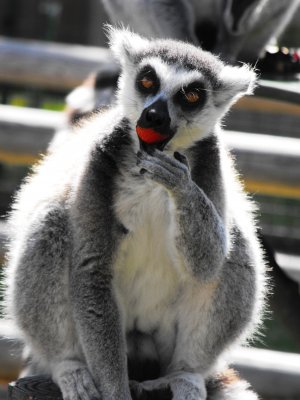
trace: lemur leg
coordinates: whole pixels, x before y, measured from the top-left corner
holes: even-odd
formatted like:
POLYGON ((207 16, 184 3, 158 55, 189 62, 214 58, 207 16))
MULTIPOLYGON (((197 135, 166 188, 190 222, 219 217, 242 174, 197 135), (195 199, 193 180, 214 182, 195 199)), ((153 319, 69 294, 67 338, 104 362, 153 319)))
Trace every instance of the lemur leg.
POLYGON ((181 302, 178 309, 177 338, 173 358, 169 367, 170 372, 183 369, 194 370, 204 373, 210 370, 211 366, 215 364, 219 356, 229 344, 234 344, 246 330, 248 324, 255 318, 254 307, 257 302, 256 294, 257 290, 257 279, 253 264, 255 257, 255 250, 237 228, 233 232, 235 243, 220 272, 220 276, 214 281, 196 286, 187 294, 188 298, 181 302))
POLYGON ((176 373, 154 381, 147 381, 142 383, 132 382, 131 387, 133 398, 135 400, 143 399, 152 400, 171 400, 175 399, 184 400, 236 400, 259 400, 258 395, 252 391, 249 383, 240 378, 233 370, 228 369, 204 381, 200 374, 192 373, 187 373, 183 372, 176 374, 176 373))
MULTIPOLYGON (((209 376, 210 369, 216 362, 221 353, 225 350, 227 345, 234 343, 245 329, 252 317, 256 286, 255 276, 248 252, 248 247, 240 232, 236 232, 236 240, 238 244, 232 251, 230 258, 225 262, 219 278, 210 283, 196 284, 183 293, 178 305, 178 312, 176 322, 176 342, 174 352, 165 377, 158 380, 141 383, 142 390, 155 390, 169 387, 176 398, 183 399, 205 399, 205 387, 203 378, 209 376), (195 392, 195 397, 188 397, 191 390, 195 392), (184 391, 188 389, 185 395, 179 390, 184 391)), ((235 383, 227 390, 219 388, 220 395, 216 399, 233 400, 242 393, 245 399, 256 399, 256 395, 244 385, 235 383)))
POLYGON ((174 200, 176 209, 176 215, 178 230, 176 240, 177 247, 183 257, 187 270, 202 281, 209 281, 215 277, 220 269, 225 259, 227 240, 225 226, 214 205, 202 190, 193 182, 186 157, 178 153, 174 152, 174 158, 160 151, 156 151, 151 155, 139 151, 137 164, 146 178, 151 179, 164 186, 174 200))
POLYGON ((182 372, 177 372, 155 380, 146 381, 138 384, 136 383, 131 385, 132 394, 134 399, 145 399, 168 400, 206 400, 206 391, 205 382, 203 378, 200 374, 181 371, 182 372))
POLYGON ((47 211, 43 217, 41 212, 35 223, 35 228, 29 238, 24 238, 24 242, 19 244, 24 249, 22 254, 12 261, 16 264, 16 280, 13 298, 14 307, 18 325, 21 329, 26 339, 26 354, 30 361, 26 369, 22 372, 22 376, 27 376, 31 374, 49 374, 60 387, 64 400, 80 400, 101 399, 100 394, 96 389, 93 380, 84 363, 79 361, 84 359, 77 337, 68 298, 68 272, 69 268, 68 261, 70 246, 70 235, 68 219, 62 206, 57 207, 47 211))
POLYGON ((102 397, 97 389, 90 373, 86 365, 82 362, 69 360, 70 361, 65 361, 55 366, 55 370, 53 374, 53 380, 57 383, 61 390, 63 395, 63 400, 91 400, 102 399, 102 397))

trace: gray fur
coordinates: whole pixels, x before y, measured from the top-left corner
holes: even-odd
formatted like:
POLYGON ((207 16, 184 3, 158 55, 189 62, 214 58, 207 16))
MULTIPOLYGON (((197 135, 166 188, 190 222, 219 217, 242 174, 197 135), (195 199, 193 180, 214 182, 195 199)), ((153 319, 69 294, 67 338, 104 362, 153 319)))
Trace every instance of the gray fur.
POLYGON ((152 0, 154 1, 141 0, 128 2, 120 0, 113 1, 105 0, 103 2, 111 19, 112 23, 116 24, 123 22, 130 25, 131 29, 147 37, 164 38, 169 38, 196 43, 196 37, 191 22, 193 18, 192 8, 183 0, 177 0, 172 2, 164 0, 152 0), (176 27, 176 34, 174 31, 174 23, 176 27))
POLYGON ((102 0, 110 18, 113 23, 123 23, 135 31, 148 37, 178 39, 202 46, 216 54, 221 54, 222 58, 231 61, 241 60, 254 63, 261 54, 265 47, 272 38, 277 38, 285 28, 300 4, 300 0, 254 0, 250 1, 230 0, 129 0, 122 1, 117 0, 102 0), (203 29, 209 25, 209 30, 203 29))
MULTIPOLYGON (((178 60, 161 57, 162 41, 152 42, 126 31, 111 31, 111 46, 120 60, 123 69, 118 96, 118 103, 114 108, 95 115, 60 145, 50 148, 49 153, 20 190, 11 217, 12 237, 7 269, 7 309, 22 334, 34 366, 32 372, 47 371, 61 388, 65 400, 120 399, 142 398, 145 391, 172 393, 174 400, 203 400, 207 398, 205 381, 215 376, 220 359, 226 351, 251 335, 260 318, 264 288, 264 264, 256 236, 251 204, 242 192, 230 158, 223 145, 219 122, 231 103, 253 87, 254 73, 246 67, 239 68, 226 66, 209 54, 173 41, 164 41, 163 46, 179 56, 178 60), (156 100, 150 96, 143 98, 136 93, 135 76, 144 62, 155 68, 160 81, 160 89, 167 102, 174 136, 163 151, 140 152, 135 127, 145 105, 156 100), (205 83, 205 103, 199 111, 186 114, 174 102, 174 95, 183 85, 201 78, 205 83), (131 366, 143 368, 143 363, 159 364, 159 368, 145 376, 142 382, 132 381, 140 375, 127 371, 127 355, 131 366)), ((245 390, 217 390, 214 399, 238 400, 245 390)))

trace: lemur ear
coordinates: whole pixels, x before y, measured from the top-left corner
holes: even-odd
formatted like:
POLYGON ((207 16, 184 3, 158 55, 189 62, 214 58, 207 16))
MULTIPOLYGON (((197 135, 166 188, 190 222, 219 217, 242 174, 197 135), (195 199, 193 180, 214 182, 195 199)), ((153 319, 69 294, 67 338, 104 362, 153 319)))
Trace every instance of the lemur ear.
POLYGON ((217 102, 220 104, 229 102, 232 103, 234 102, 244 95, 248 94, 252 94, 256 84, 257 77, 253 69, 251 67, 245 64, 240 67, 225 65, 221 71, 219 76, 220 86, 218 89, 217 102))
POLYGON ((109 25, 106 25, 106 33, 108 37, 109 41, 109 45, 116 58, 121 61, 121 65, 129 61, 134 62, 137 55, 149 45, 149 41, 147 39, 140 36, 123 27, 124 28, 118 29, 113 27, 109 25))

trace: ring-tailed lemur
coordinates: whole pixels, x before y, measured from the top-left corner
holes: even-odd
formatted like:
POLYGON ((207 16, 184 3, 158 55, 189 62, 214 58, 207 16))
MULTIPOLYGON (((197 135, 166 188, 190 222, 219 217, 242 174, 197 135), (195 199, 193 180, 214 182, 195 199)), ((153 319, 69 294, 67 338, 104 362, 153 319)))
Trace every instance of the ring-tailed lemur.
POLYGON ((272 38, 277 38, 283 31, 293 16, 300 3, 300 0, 175 0, 102 0, 112 23, 122 23, 129 26, 135 31, 148 37, 169 38, 185 40, 220 55, 224 59, 233 62, 237 60, 255 63, 272 38))
POLYGON ((33 371, 50 373, 61 389, 65 400, 122 400, 152 398, 172 398, 176 400, 235 399, 254 400, 256 395, 233 377, 222 373, 219 362, 223 353, 249 336, 260 319, 264 289, 264 264, 256 236, 250 203, 242 192, 229 156, 223 145, 220 121, 233 102, 254 87, 255 75, 248 67, 228 67, 212 55, 190 44, 168 40, 151 41, 124 30, 110 30, 111 46, 122 65, 117 105, 94 116, 64 143, 53 148, 23 185, 17 197, 10 220, 12 237, 7 269, 7 296, 8 312, 17 324, 33 359, 33 371))

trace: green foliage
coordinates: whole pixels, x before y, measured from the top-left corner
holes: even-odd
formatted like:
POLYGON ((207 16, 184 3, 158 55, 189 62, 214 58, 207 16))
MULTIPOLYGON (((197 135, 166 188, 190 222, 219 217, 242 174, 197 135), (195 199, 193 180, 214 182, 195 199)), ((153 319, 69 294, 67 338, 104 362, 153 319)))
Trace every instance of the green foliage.
POLYGON ((58 111, 62 111, 65 106, 65 97, 67 93, 64 90, 63 92, 47 90, 43 90, 38 88, 30 87, 26 87, 10 85, 0 85, 0 103, 13 106, 26 107, 30 107, 48 110, 58 111))

